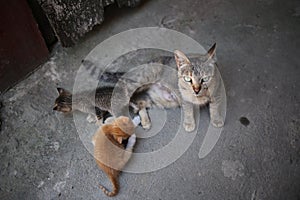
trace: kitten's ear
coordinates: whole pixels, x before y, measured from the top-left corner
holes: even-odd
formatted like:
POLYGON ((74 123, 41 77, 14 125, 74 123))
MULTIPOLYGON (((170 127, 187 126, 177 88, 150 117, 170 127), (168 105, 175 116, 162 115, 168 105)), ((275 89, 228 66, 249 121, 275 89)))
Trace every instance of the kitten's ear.
POLYGON ((58 93, 60 94, 64 92, 65 90, 62 88, 57 88, 58 93))
POLYGON ((186 55, 180 51, 179 50, 175 50, 174 53, 175 58, 176 62, 178 68, 181 68, 182 66, 190 64, 190 62, 186 55))
POLYGON ((120 144, 122 144, 122 140, 123 141, 122 137, 117 137, 117 142, 120 144))
POLYGON ((216 43, 214 43, 212 47, 208 50, 207 55, 207 59, 210 60, 212 59, 215 60, 216 50, 216 43))

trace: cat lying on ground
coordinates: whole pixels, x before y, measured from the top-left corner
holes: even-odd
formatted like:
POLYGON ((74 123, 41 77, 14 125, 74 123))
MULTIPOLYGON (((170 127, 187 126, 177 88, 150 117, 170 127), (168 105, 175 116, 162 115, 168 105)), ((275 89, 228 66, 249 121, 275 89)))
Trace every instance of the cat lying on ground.
MULTIPOLYGON (((113 94, 114 88, 112 87, 102 87, 104 88, 99 88, 94 92, 88 91, 77 94, 75 99, 72 93, 62 88, 57 88, 59 95, 55 101, 55 105, 53 109, 57 111, 67 113, 76 110, 89 114, 87 120, 90 122, 95 122, 95 119, 100 120, 109 112, 113 115, 111 107, 111 99, 113 94)), ((163 108, 167 108, 179 106, 177 98, 173 92, 159 83, 154 83, 152 84, 148 84, 141 87, 130 97, 130 101, 129 106, 133 107, 133 111, 141 116, 141 123, 143 128, 148 129, 152 126, 147 112, 147 109, 155 107, 163 108)), ((129 102, 120 102, 120 104, 126 105, 129 102)))

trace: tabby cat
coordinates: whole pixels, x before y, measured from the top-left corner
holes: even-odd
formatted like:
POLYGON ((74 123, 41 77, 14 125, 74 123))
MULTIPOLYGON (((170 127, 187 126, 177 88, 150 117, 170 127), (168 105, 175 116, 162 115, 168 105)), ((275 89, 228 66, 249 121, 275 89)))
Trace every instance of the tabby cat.
POLYGON ((103 88, 98 88, 94 93, 90 91, 86 91, 79 94, 73 95, 69 91, 62 88, 57 88, 59 96, 56 98, 55 103, 53 110, 60 111, 58 112, 68 113, 72 111, 77 110, 89 114, 87 119, 90 123, 95 122, 102 119, 108 113, 106 112, 111 112, 110 100, 112 95, 113 88, 107 87, 103 88))
POLYGON ((224 121, 221 115, 221 104, 222 98, 220 94, 221 84, 221 77, 217 68, 215 52, 216 52, 216 44, 214 44, 208 51, 205 55, 192 56, 188 58, 185 54, 178 50, 174 52, 176 64, 178 68, 178 85, 179 89, 182 99, 182 105, 184 116, 184 120, 183 125, 186 131, 189 132, 193 131, 195 128, 195 122, 193 106, 195 104, 200 106, 204 105, 209 104, 210 118, 211 124, 216 127, 221 127, 224 125, 224 121))
POLYGON ((132 151, 136 141, 136 135, 134 134, 135 126, 132 120, 127 117, 122 116, 115 119, 110 123, 108 122, 100 127, 93 137, 92 142, 94 145, 94 157, 97 164, 106 174, 110 180, 113 186, 113 190, 111 192, 101 185, 99 187, 106 195, 111 197, 117 195, 119 190, 118 176, 123 167, 124 167, 132 155, 132 151), (128 140, 126 148, 125 149, 121 141, 129 139, 128 140))
MULTIPOLYGON (((113 94, 114 88, 112 87, 103 87, 97 89, 95 93, 87 91, 74 95, 70 92, 62 88, 57 88, 59 95, 55 101, 55 105, 53 109, 54 110, 66 113, 76 110, 89 114, 87 118, 88 122, 94 122, 103 119, 109 112, 113 115, 111 107, 111 98, 113 94)), ((132 96, 129 104, 133 110, 133 112, 140 115, 141 119, 141 124, 143 128, 148 129, 152 126, 148 114, 147 109, 155 107, 163 108, 164 107, 175 107, 180 105, 175 94, 168 88, 164 86, 159 83, 154 83, 145 85, 137 89, 132 96)), ((120 102, 126 105, 126 102, 120 102)))

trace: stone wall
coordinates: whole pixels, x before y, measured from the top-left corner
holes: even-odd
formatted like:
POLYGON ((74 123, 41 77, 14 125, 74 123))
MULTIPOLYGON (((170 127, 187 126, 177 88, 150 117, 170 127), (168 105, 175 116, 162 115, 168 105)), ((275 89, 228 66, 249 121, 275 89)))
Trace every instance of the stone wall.
POLYGON ((46 14, 56 35, 58 39, 64 47, 69 47, 75 44, 77 40, 90 30, 96 25, 101 24, 104 20, 104 7, 109 5, 115 3, 120 7, 124 6, 131 7, 137 6, 141 0, 82 0, 37 0, 46 14))

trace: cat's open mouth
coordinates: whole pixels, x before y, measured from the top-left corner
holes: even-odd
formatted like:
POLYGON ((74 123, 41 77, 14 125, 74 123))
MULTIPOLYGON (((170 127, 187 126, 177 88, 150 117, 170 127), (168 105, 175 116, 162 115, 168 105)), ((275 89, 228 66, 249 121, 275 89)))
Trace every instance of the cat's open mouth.
POLYGON ((206 92, 204 91, 206 90, 200 90, 202 91, 197 92, 199 93, 193 92, 194 96, 199 97, 200 96, 204 96, 206 92))
POLYGON ((198 97, 207 96, 207 90, 208 89, 204 88, 197 93, 194 91, 193 92, 194 96, 198 97))

